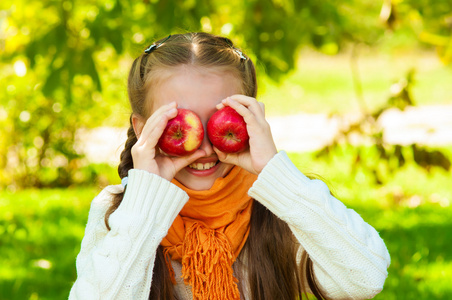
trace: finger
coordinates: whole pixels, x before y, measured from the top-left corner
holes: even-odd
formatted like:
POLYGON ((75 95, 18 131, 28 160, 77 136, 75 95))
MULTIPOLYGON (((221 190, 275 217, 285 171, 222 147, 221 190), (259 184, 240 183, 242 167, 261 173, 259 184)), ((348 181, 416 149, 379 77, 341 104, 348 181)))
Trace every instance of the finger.
POLYGON ((265 118, 265 104, 262 102, 258 102, 259 105, 264 116, 265 118))
POLYGON ((256 117, 252 110, 243 104, 238 102, 233 99, 228 97, 223 102, 224 105, 232 107, 233 109, 243 117, 245 121, 248 125, 252 124, 256 122, 256 117))
POLYGON ((225 107, 225 106, 221 101, 220 103, 216 105, 216 109, 219 110, 225 107))
POLYGON ((179 157, 172 158, 174 164, 176 169, 176 172, 178 172, 182 169, 195 161, 200 158, 206 155, 206 152, 200 148, 193 153, 187 156, 179 157))
POLYGON ((161 120, 159 120, 162 116, 166 115, 171 116, 176 112, 177 112, 177 104, 174 102, 171 103, 160 107, 155 111, 154 111, 148 119, 147 119, 142 132, 142 135, 149 135, 150 131, 152 131, 155 126, 161 120))
POLYGON ((177 116, 177 109, 174 107, 169 106, 161 109, 163 110, 157 110, 147 121, 144 127, 141 135, 138 141, 140 144, 145 143, 148 141, 157 141, 162 134, 169 120, 177 116))
POLYGON ((258 102, 255 98, 243 95, 234 95, 229 97, 227 98, 229 98, 236 101, 241 104, 248 108, 253 114, 260 117, 264 117, 265 115, 265 110, 262 102, 258 102))
POLYGON ((148 147, 153 148, 157 146, 159 140, 163 133, 170 118, 166 115, 163 115, 158 121, 149 133, 148 137, 143 137, 144 140, 143 143, 146 143, 148 147))
POLYGON ((224 163, 232 164, 237 165, 238 162, 237 155, 225 153, 221 151, 217 148, 214 145, 213 149, 217 155, 219 160, 224 163))
POLYGON ((217 155, 219 160, 223 162, 226 158, 227 154, 221 151, 217 148, 214 145, 213 148, 214 151, 217 155))
MULTIPOLYGON (((234 95, 229 97, 227 97, 233 99, 245 106, 249 108, 252 112, 258 115, 265 117, 265 110, 264 103, 260 102, 259 102, 254 98, 248 96, 242 95, 234 95), (257 104, 259 106, 256 106, 256 102, 257 104)), ((230 106, 226 103, 228 102, 227 98, 223 99, 220 103, 216 105, 216 109, 219 110, 223 108, 227 105, 230 106)))

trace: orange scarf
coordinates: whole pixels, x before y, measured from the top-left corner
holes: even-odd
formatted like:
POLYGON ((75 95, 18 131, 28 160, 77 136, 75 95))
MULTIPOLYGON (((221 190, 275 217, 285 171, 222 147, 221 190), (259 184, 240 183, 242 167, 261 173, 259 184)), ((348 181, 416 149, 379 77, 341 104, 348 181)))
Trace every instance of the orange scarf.
POLYGON ((172 182, 189 194, 189 200, 176 218, 161 244, 164 248, 164 252, 167 266, 170 271, 174 283, 174 272, 171 266, 171 259, 180 261, 182 265, 182 275, 185 283, 191 285, 194 299, 239 299, 240 295, 237 285, 238 280, 233 276, 232 264, 239 254, 247 239, 250 229, 249 225, 253 201, 247 194, 249 189, 258 177, 238 167, 234 167, 226 177, 217 179, 211 189, 203 191, 196 191, 188 189, 176 180, 172 182))

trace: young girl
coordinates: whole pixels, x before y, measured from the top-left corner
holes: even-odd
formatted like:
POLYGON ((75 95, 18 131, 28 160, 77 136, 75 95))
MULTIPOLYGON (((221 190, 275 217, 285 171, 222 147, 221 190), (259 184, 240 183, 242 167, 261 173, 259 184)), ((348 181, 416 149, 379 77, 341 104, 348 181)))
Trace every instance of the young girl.
POLYGON ((257 92, 255 69, 251 60, 235 47, 229 39, 204 33, 190 33, 168 37, 149 47, 133 62, 128 81, 128 92, 132 111, 128 136, 118 169, 123 185, 106 187, 92 202, 85 234, 77 261, 78 277, 70 292, 71 299, 301 299, 303 292, 312 293, 319 299, 370 299, 382 290, 390 260, 387 248, 377 232, 355 212, 347 208, 333 196, 322 181, 309 179, 298 170, 283 151, 277 152, 270 129, 264 115, 264 106, 255 99, 257 92), (249 137, 249 150, 236 154, 225 154, 212 146, 206 135, 200 148, 193 154, 183 157, 170 157, 158 150, 157 143, 168 121, 176 116, 178 107, 193 110, 205 125, 213 113, 224 106, 230 106, 245 118, 249 137))

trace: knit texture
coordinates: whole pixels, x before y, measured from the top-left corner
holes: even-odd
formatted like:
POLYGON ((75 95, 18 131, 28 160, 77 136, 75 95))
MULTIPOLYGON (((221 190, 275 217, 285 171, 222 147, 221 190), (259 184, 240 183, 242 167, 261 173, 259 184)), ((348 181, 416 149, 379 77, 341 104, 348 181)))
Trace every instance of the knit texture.
MULTIPOLYGON (((370 299, 382 290, 390 260, 386 246, 376 230, 368 224, 354 211, 345 207, 341 202, 331 195, 326 185, 321 180, 310 180, 295 167, 284 152, 279 152, 266 166, 249 191, 249 195, 264 205, 277 216, 286 222, 300 243, 303 251, 307 251, 313 261, 316 280, 327 297, 331 299, 370 299)), ((69 299, 148 299, 151 285, 153 267, 157 248, 175 219, 188 199, 187 194, 175 185, 155 175, 139 170, 130 170, 128 187, 121 205, 110 217, 111 232, 107 230, 104 223, 105 213, 111 202, 111 193, 122 191, 122 186, 111 186, 106 188, 93 200, 80 252, 77 258, 77 278, 70 292, 69 299)))
POLYGON ((382 290, 390 262, 390 256, 384 243, 375 229, 364 221, 354 210, 349 209, 332 195, 324 182, 317 179, 310 179, 303 175, 292 163, 285 152, 280 152, 269 163, 260 174, 258 179, 250 190, 249 195, 259 201, 271 211, 287 223, 305 251, 307 251, 314 263, 314 271, 316 278, 321 284, 321 289, 330 299, 367 299, 372 298, 382 290))

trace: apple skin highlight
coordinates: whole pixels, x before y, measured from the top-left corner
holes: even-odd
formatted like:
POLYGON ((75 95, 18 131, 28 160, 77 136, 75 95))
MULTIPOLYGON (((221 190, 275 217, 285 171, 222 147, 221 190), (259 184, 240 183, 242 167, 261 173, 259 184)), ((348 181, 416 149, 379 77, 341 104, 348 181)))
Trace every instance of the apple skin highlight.
POLYGON ((210 118, 207 124, 207 133, 210 141, 216 148, 225 153, 237 153, 245 150, 248 146, 249 136, 246 127, 246 123, 241 115, 232 108, 227 106, 214 113, 210 118))
POLYGON ((186 109, 178 109, 177 116, 170 120, 168 122, 158 142, 159 148, 165 153, 170 156, 185 156, 195 152, 201 145, 204 137, 204 129, 202 123, 197 115, 193 111, 186 109))

